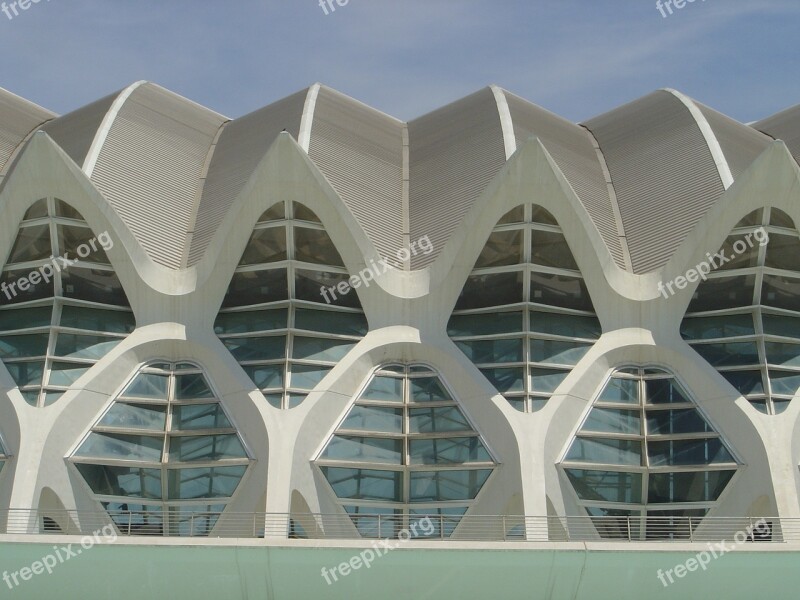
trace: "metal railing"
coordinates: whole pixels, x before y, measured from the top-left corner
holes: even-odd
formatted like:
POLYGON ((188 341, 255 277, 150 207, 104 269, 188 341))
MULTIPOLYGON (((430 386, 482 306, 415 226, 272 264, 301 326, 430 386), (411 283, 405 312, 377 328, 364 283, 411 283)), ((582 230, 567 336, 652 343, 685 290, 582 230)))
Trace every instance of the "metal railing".
POLYGON ((427 515, 283 513, 237 513, 199 512, 180 514, 167 511, 90 511, 9 509, 0 511, 0 534, 16 535, 35 534, 130 536, 297 539, 346 540, 393 538, 403 540, 552 542, 597 541, 620 542, 717 542, 725 540, 739 543, 800 542, 800 518, 754 517, 631 517, 623 516, 601 517, 500 516, 484 515, 464 516, 433 514, 427 515))

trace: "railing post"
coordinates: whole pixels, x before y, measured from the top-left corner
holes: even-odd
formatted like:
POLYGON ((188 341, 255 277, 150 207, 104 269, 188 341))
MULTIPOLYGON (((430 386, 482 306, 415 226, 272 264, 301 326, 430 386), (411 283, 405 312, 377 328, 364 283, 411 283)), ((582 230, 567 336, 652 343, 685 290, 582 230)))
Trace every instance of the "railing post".
POLYGON ((626 518, 627 530, 627 538, 629 542, 632 541, 630 516, 629 514, 626 518))
MULTIPOLYGON (((381 515, 379 512, 377 516, 378 517, 377 522, 377 535, 378 539, 382 539, 381 520, 381 515)), ((358 525, 356 525, 356 528, 358 528, 358 525)))
POLYGON ((189 537, 193 537, 194 529, 194 514, 193 514, 191 515, 190 516, 190 522, 189 537))
POLYGON ((128 512, 128 516, 127 535, 129 536, 131 535, 132 525, 132 514, 134 514, 130 511, 128 512))
POLYGON ((503 514, 502 519, 502 520, 503 541, 507 541, 506 519, 506 518, 505 514, 504 516, 503 514))
POLYGON ((444 514, 440 514, 439 516, 440 524, 440 539, 444 539, 445 535, 444 526, 444 514))
POLYGON ((689 538, 690 542, 693 542, 693 532, 692 521, 692 517, 687 517, 688 521, 689 534, 689 538))

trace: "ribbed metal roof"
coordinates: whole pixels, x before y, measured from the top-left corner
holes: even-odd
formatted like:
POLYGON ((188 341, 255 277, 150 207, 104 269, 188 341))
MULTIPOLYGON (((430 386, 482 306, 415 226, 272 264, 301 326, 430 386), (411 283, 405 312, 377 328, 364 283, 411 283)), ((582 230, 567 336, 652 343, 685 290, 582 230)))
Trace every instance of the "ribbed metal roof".
POLYGON ((800 105, 797 105, 753 124, 752 127, 769 135, 773 138, 781 140, 785 143, 796 160, 800 163, 800 105))
POLYGON ((4 176, 17 149, 29 135, 46 121, 57 115, 33 103, 0 88, 0 181, 4 176))
POLYGON ((684 102, 668 91, 658 91, 586 122, 586 127, 594 134, 605 157, 616 193, 634 273, 644 273, 663 266, 691 229, 722 194, 725 190, 716 163, 698 123, 684 102))
POLYGON ((309 156, 332 185, 381 254, 391 259, 404 245, 403 233, 406 228, 403 207, 403 145, 404 123, 329 88, 322 86, 317 96, 310 132, 309 156))
POLYGON ((769 145, 772 140, 766 135, 700 103, 696 104, 709 124, 720 145, 729 166, 734 179, 740 176, 769 145))
POLYGON ((41 129, 47 133, 72 159, 79 167, 83 167, 85 159, 101 125, 112 105, 122 91, 120 91, 59 117, 45 124, 41 129))
POLYGON ((144 84, 135 89, 120 108, 100 150, 91 177, 95 185, 126 223, 144 249, 156 263, 176 269, 181 267, 188 233, 192 224, 206 157, 219 128, 226 119, 214 112, 153 84, 144 84))
POLYGON ((48 111, 0 89, 0 178, 28 135, 39 128, 47 132, 88 175, 155 262, 176 270, 200 263, 212 238, 279 133, 284 129, 296 138, 342 199, 382 255, 392 259, 398 250, 425 234, 432 238, 434 253, 413 257, 411 269, 429 266, 515 149, 534 135, 540 140, 577 194, 619 266, 640 274, 663 266, 686 235, 729 185, 768 147, 770 136, 782 139, 800 161, 800 105, 748 127, 672 90, 658 91, 578 126, 499 88, 491 86, 406 124, 326 87, 318 84, 233 121, 153 84, 140 82, 57 119, 48 111))
POLYGON ((598 154, 592 143, 590 134, 583 128, 510 93, 504 92, 512 118, 517 145, 521 145, 534 135, 539 139, 548 151, 584 205, 618 265, 625 269, 625 255, 606 179, 598 154))
POLYGON ((188 267, 200 262, 214 234, 235 200, 248 181, 276 138, 284 129, 298 139, 302 115, 309 88, 226 124, 223 129, 212 154, 202 195, 197 212, 193 235, 188 253, 188 267))
POLYGON ((434 261, 444 247, 450 236, 506 161, 505 147, 502 126, 495 96, 491 88, 486 88, 476 93, 410 122, 408 128, 410 145, 409 192, 410 237, 412 241, 428 234, 435 250, 428 255, 419 254, 411 260, 413 269, 423 268, 434 261))

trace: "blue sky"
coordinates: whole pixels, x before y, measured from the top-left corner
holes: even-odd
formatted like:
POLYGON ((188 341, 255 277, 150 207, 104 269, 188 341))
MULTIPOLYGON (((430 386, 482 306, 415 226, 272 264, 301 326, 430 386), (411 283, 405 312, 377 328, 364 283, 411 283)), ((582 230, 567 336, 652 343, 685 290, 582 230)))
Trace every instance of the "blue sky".
POLYGON ((319 81, 401 119, 411 119, 493 83, 574 121, 584 120, 662 87, 671 87, 747 123, 800 102, 800 57, 797 40, 800 17, 799 0, 697 0, 663 19, 652 0, 352 0, 327 16, 315 0, 42 0, 10 20, 0 12, 0 86, 59 113, 67 112, 141 79, 150 80, 230 117, 238 117, 319 81))

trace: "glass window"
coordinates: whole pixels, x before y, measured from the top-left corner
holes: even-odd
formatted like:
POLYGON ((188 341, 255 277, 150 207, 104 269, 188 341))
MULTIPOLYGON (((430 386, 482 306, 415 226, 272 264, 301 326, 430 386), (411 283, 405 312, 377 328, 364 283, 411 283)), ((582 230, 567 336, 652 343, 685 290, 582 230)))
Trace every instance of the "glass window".
POLYGON ((476 364, 489 363, 502 363, 519 362, 523 360, 523 350, 522 339, 495 339, 493 340, 459 341, 455 343, 461 351, 476 364))
POLYGON ((89 269, 79 268, 74 266, 68 271, 63 271, 61 274, 64 296, 97 303, 121 306, 130 306, 127 297, 115 273, 109 270, 89 269))
POLYGON ((409 433, 428 433, 458 431, 467 431, 472 429, 461 411, 455 407, 443 407, 439 408, 417 408, 409 410, 409 433))
POLYGON ((583 500, 591 500, 605 502, 616 502, 630 504, 642 503, 642 475, 638 473, 579 469, 564 469, 579 498, 583 500))
POLYGON ((246 338, 227 338, 223 340, 223 343, 237 361, 243 362, 248 361, 284 359, 286 355, 286 335, 280 336, 246 338))
POLYGON ((491 469, 482 469, 480 470, 452 470, 428 472, 411 472, 410 487, 410 502, 429 502, 459 500, 466 500, 475 498, 491 473, 491 469))
POLYGON ((125 435, 92 432, 76 452, 75 456, 127 460, 160 461, 164 442, 163 436, 125 435))
POLYGON ((698 465, 718 463, 735 463, 734 459, 718 438, 699 440, 686 440, 654 441, 648 442, 648 452, 651 466, 672 465, 698 465))
POLYGON ((322 456, 333 460, 354 461, 371 463, 402 464, 403 441, 399 439, 359 437, 335 435, 327 446, 322 456))
POLYGON ((633 410, 625 410, 602 408, 593 408, 588 417, 581 430, 588 431, 606 433, 629 434, 637 435, 641 433, 640 416, 640 412, 633 410))
POLYGON ((522 262, 522 244, 524 237, 524 230, 520 229, 516 230, 502 230, 491 233, 484 247, 475 264, 475 268, 504 266, 518 264, 522 262))
POLYGON ((398 502, 402 500, 402 473, 398 471, 392 471, 330 467, 321 467, 324 475, 331 485, 337 497, 341 498, 365 500, 394 501, 398 502))
POLYGON ((166 406, 146 404, 131 404, 116 402, 101 419, 98 424, 104 427, 126 429, 136 429, 156 431, 164 431, 166 426, 166 406))
POLYGON ((563 234, 555 232, 534 230, 532 234, 531 257, 531 263, 539 265, 578 271, 578 267, 563 234))
POLYGON ((394 433, 401 434, 403 431, 403 411, 399 409, 370 406, 354 406, 349 413, 341 425, 339 429, 348 430, 359 430, 383 433, 394 433))
POLYGON ((277 309, 273 310, 220 313, 215 322, 215 334, 232 334, 268 331, 287 328, 288 314, 288 309, 277 309))
POLYGON ((210 461, 231 458, 246 458, 246 453, 237 435, 233 434, 225 435, 194 436, 180 437, 171 437, 170 444, 170 462, 210 461))
POLYGON ((222 308, 270 303, 288 299, 288 286, 287 271, 284 267, 275 269, 240 272, 234 274, 223 302, 222 308))
POLYGON ((395 402, 403 402, 403 379, 392 377, 375 376, 360 397, 364 399, 380 401, 395 402))
POLYGON ((551 340, 531 339, 531 361, 550 364, 576 365, 589 350, 592 345, 571 342, 551 340))
POLYGON ((52 255, 50 229, 48 224, 20 228, 8 259, 7 264, 23 263, 49 259, 52 255))
POLYGON ((579 277, 575 277, 542 273, 531 273, 530 301, 534 303, 555 306, 561 308, 572 309, 593 312, 594 308, 583 280, 579 277))
POLYGON ((336 312, 320 310, 301 309, 297 308, 295 312, 295 328, 315 332, 355 336, 364 336, 368 331, 367 321, 363 313, 336 312))
POLYGON ((578 437, 574 442, 567 455, 567 460, 579 462, 636 466, 642 465, 642 455, 641 442, 637 440, 628 440, 597 438, 586 438, 578 437))
POLYGON ((177 431, 187 431, 209 429, 232 428, 232 425, 220 404, 215 402, 207 404, 177 405, 173 408, 172 421, 172 430, 177 431))
POLYGON ((326 231, 317 229, 311 229, 298 226, 294 226, 295 252, 295 260, 309 263, 344 267, 344 263, 340 255, 326 231))
POLYGON ((755 275, 746 275, 731 277, 716 277, 710 278, 697 287, 687 310, 690 313, 748 306, 754 304, 754 293, 755 275))
POLYGON ((239 266, 263 264, 274 262, 285 261, 288 257, 287 248, 286 231, 286 227, 269 227, 271 228, 259 229, 254 230, 239 262, 239 266))
POLYGON ((500 312, 498 313, 459 315, 453 315, 448 325, 448 334, 454 337, 480 335, 490 335, 506 333, 513 333, 523 331, 523 318, 521 312, 500 312))

